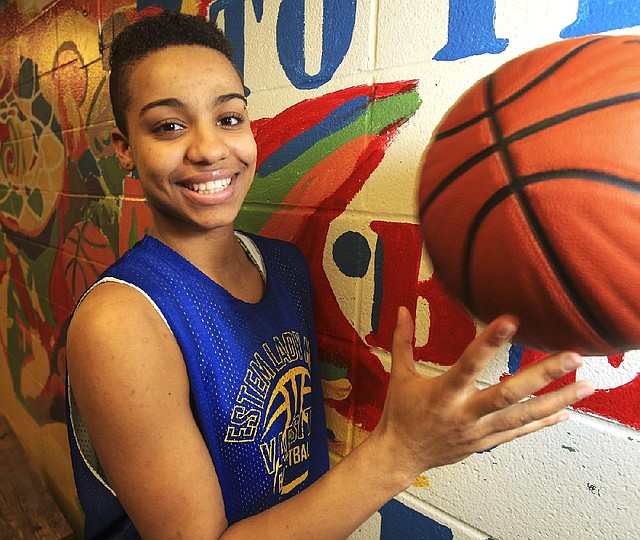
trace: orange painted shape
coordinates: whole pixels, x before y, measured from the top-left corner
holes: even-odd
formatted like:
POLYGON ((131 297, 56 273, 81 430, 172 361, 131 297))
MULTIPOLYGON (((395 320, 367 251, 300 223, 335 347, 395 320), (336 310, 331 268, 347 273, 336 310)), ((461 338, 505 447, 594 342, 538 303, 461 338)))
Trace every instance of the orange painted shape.
POLYGON ((380 142, 381 136, 368 134, 356 138, 346 143, 320 162, 312 169, 294 186, 281 203, 282 209, 279 208, 261 230, 261 234, 292 240, 304 226, 308 218, 320 205, 327 198, 340 188, 353 172, 363 156, 371 146, 380 142))

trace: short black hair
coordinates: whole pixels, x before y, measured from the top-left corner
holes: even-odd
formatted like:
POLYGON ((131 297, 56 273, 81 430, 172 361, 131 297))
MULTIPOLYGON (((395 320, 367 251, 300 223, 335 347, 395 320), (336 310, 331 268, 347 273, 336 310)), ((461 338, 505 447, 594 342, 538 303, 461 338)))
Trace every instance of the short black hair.
POLYGON ((115 38, 111 46, 109 61, 110 70, 109 85, 111 103, 116 125, 126 137, 128 130, 126 119, 126 111, 129 100, 128 83, 131 69, 135 63, 151 53, 175 45, 198 45, 221 52, 235 67, 232 44, 215 23, 200 16, 167 11, 159 14, 145 16, 124 28, 115 38))

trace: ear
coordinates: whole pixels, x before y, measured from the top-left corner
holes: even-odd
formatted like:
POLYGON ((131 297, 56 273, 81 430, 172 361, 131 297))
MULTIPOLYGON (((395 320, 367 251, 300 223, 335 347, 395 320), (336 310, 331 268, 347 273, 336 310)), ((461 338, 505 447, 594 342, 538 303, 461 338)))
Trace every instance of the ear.
POLYGON ((111 133, 111 141, 112 143, 121 165, 126 171, 134 171, 135 165, 131 152, 131 148, 127 138, 118 127, 114 127, 111 133))

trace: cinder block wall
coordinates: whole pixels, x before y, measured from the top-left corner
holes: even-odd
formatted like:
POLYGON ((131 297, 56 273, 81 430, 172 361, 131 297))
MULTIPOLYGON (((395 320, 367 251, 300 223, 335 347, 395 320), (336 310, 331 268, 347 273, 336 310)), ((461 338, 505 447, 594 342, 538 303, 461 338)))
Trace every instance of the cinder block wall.
MULTIPOLYGON (((159 7, 216 17, 236 45, 236 61, 244 73, 260 158, 257 177, 237 226, 293 241, 304 251, 312 270, 332 461, 345 455, 375 426, 383 403, 396 305, 409 305, 418 320, 416 355, 425 372, 434 375, 448 368, 477 331, 477 324, 446 295, 434 277, 416 225, 416 173, 422 152, 442 115, 473 82, 522 52, 556 40, 593 33, 640 33, 640 8, 634 0, 590 0, 517 2, 510 0, 295 0, 206 2, 193 0, 87 1, 6 0, 0 7, 0 310, 0 406, 77 530, 82 522, 68 462, 64 412, 65 324, 76 299, 103 269, 143 234, 150 221, 138 184, 120 169, 109 142, 111 125, 104 62, 113 35, 142 11, 159 7)), ((578 404, 568 423, 418 477, 413 487, 385 506, 353 535, 353 539, 438 538, 474 539, 597 538, 634 539, 640 537, 640 463, 640 360, 635 352, 611 358, 590 358, 577 376, 593 379, 599 389, 595 396, 578 404)), ((539 358, 531 351, 507 346, 482 376, 488 384, 539 358)))

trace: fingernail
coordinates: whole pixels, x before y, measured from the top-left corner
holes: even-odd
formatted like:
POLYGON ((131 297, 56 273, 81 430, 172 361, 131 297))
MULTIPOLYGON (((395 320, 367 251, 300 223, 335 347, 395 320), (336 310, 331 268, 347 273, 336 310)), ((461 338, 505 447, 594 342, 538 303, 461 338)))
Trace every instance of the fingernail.
POLYGON ((558 419, 559 422, 563 422, 569 420, 570 416, 571 415, 567 412, 563 412, 558 418, 558 419))
POLYGON ((517 329, 517 328, 514 324, 509 322, 510 323, 503 323, 499 328, 497 332, 497 337, 502 340, 507 340, 513 337, 517 329))
POLYGON ((564 355, 561 361, 561 366, 565 372, 569 372, 574 370, 582 366, 583 362, 582 358, 578 355, 574 353, 571 353, 564 355))
POLYGON ((579 399, 582 399, 587 397, 591 395, 595 392, 595 387, 594 387, 589 383, 587 383, 578 388, 576 394, 579 399))

